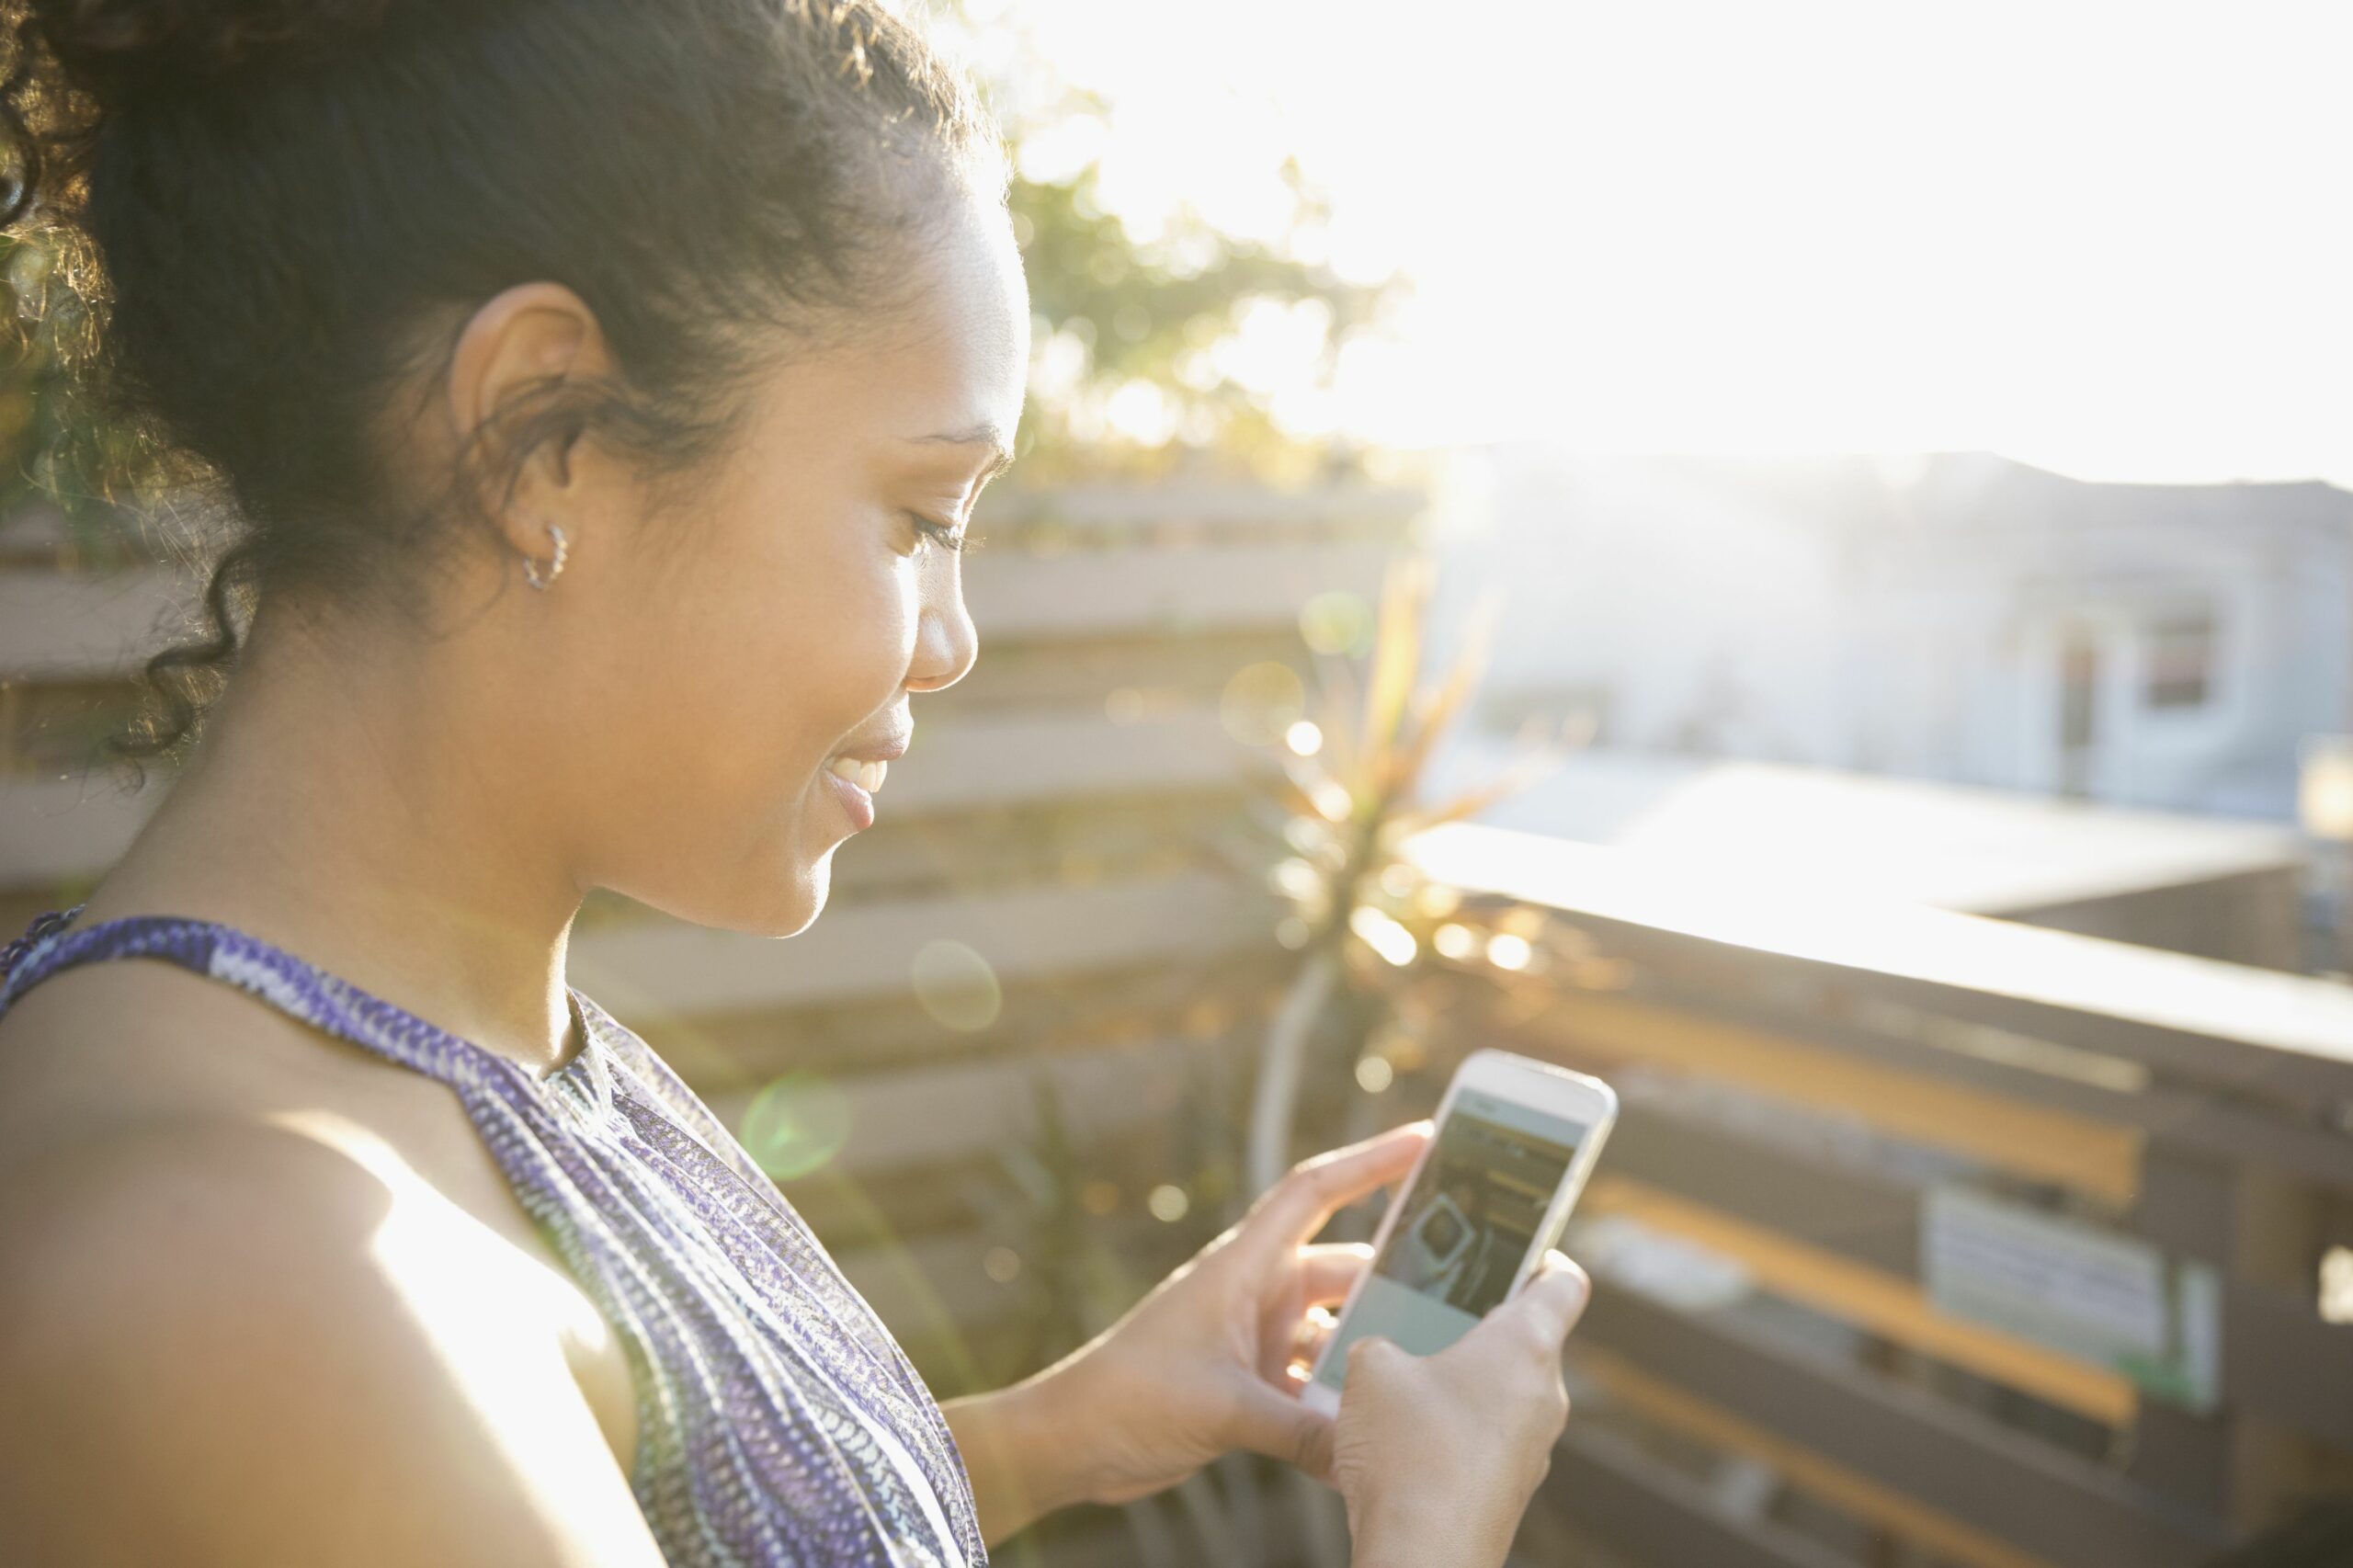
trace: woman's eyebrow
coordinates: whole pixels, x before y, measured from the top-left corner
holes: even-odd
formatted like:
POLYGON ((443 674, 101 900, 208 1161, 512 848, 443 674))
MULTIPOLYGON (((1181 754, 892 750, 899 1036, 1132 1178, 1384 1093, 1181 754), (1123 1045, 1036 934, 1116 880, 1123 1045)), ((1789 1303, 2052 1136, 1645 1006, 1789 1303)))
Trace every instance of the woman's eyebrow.
POLYGON ((980 477, 983 483, 1004 472, 1013 460, 1009 441, 1002 428, 993 423, 983 423, 961 431, 947 432, 909 438, 915 444, 951 446, 975 446, 986 448, 991 454, 990 461, 980 477))

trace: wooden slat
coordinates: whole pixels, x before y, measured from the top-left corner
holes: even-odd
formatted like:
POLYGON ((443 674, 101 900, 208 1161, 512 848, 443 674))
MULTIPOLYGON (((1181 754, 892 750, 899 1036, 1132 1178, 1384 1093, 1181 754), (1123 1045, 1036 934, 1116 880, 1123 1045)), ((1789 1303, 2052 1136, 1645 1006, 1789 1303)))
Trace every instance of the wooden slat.
MULTIPOLYGON (((837 1266, 895 1335, 904 1341, 953 1345, 986 1336, 1026 1309, 1028 1295, 1017 1278, 1002 1284, 989 1277, 983 1261, 997 1243, 983 1230, 974 1229, 904 1242, 893 1241, 838 1252, 837 1266)), ((1123 1216, 1099 1221, 1104 1245, 1125 1258, 1153 1250, 1147 1245, 1181 1233, 1147 1217, 1123 1216)))
POLYGON ((1306 679, 1312 673, 1313 658, 1293 619, 1267 625, 1173 634, 1151 630, 1028 642, 981 627, 982 654, 963 679, 948 690, 927 696, 915 706, 916 722, 960 721, 997 710, 1104 710, 1111 695, 1124 687, 1135 694, 1131 706, 1150 709, 1175 702, 1212 709, 1235 673, 1251 665, 1272 662, 1290 665, 1306 679))
MULTIPOLYGON (((1098 1051, 1011 1056, 862 1075, 843 1082, 848 1133, 835 1165, 854 1176, 905 1165, 966 1159, 1026 1142, 1038 1134, 1035 1079, 1042 1078, 1054 1087, 1069 1135, 1081 1142, 1096 1142, 1179 1114, 1194 1065, 1208 1052, 1233 1052, 1239 1041, 1203 1042, 1178 1036, 1098 1051)), ((740 1090, 709 1098, 711 1108, 734 1130, 758 1091, 740 1090)))
POLYGON ((1851 1560, 1769 1519, 1735 1517, 1702 1483, 1666 1466, 1623 1438, 1573 1416, 1540 1494, 1547 1507, 1573 1522, 1574 1528, 1621 1549, 1647 1568, 1855 1568, 1851 1560))
POLYGON ((941 1236, 878 1244, 840 1254, 835 1260, 846 1277, 895 1335, 904 1339, 940 1339, 983 1333, 1019 1309, 1023 1296, 1009 1285, 999 1285, 987 1276, 983 1260, 994 1243, 975 1230, 941 1236))
POLYGON ((101 578, 45 572, 0 571, 0 679, 89 679, 128 675, 165 644, 166 626, 194 598, 194 589, 165 568, 147 568, 101 578))
POLYGON ((119 858, 163 793, 155 787, 132 797, 103 774, 58 779, 0 779, 0 886, 23 888, 48 884, 98 872, 119 858))
MULTIPOLYGON (((1051 1149, 1034 1127, 1021 1129, 993 1147, 946 1162, 915 1161, 862 1169, 840 1158, 781 1184, 791 1202, 816 1233, 844 1251, 887 1240, 922 1238, 966 1231, 1019 1210, 1045 1222, 1030 1156, 1051 1154, 1072 1186, 1055 1200, 1083 1204, 1090 1220, 1144 1213, 1153 1190, 1173 1180, 1184 1186, 1188 1197, 1211 1206, 1225 1195, 1213 1175, 1197 1166, 1202 1110, 1189 1106, 1182 1115, 1164 1115, 1155 1121, 1121 1123, 1115 1116, 1086 1117, 1094 1129, 1051 1149)), ((1176 1236, 1204 1219, 1190 1213, 1169 1232, 1176 1236)), ((1028 1238, 1007 1232, 1008 1244, 1025 1246, 1028 1238)))
POLYGON ((1003 485, 991 491, 981 505, 974 526, 983 532, 1013 531, 1048 523, 1076 533, 1099 533, 1114 540, 1139 530, 1185 528, 1267 529, 1271 532, 1300 531, 1339 523, 1398 531, 1429 509, 1428 494, 1417 489, 1396 486, 1339 486, 1285 493, 1262 486, 1185 486, 1121 484, 1059 487, 1040 491, 1003 485))
POLYGON ((1394 551, 1387 545, 1277 545, 1222 546, 1154 553, 1114 551, 1041 557, 981 551, 962 568, 966 603, 986 647, 988 638, 1074 637, 1154 628, 1185 632, 1294 623, 1302 607, 1317 593, 1339 587, 1370 597, 1394 551))
POLYGON ((1709 958, 1745 973, 1768 969, 1783 990, 1811 983, 1867 996, 1910 1002, 1932 1011, 2141 1062, 2193 1082, 2330 1106, 2353 1096, 2353 987, 1950 912, 1818 894, 1782 886, 1728 885, 1688 868, 1646 861, 1641 855, 1469 824, 1451 824, 1415 836, 1403 852, 1437 881, 1559 910, 1648 961, 1684 962, 1697 974, 1709 958))
POLYGON ((978 893, 1051 882, 1073 886, 1215 868, 1254 868, 1267 858, 1271 835, 1251 820, 1243 785, 1229 778, 1181 792, 1110 792, 1049 801, 1017 801, 951 812, 892 811, 840 847, 834 859, 829 908, 840 910, 876 900, 978 893))
POLYGON ((1618 1214, 1742 1264, 1760 1289, 1978 1375, 2112 1426, 2129 1426, 2139 1405, 2137 1389, 2122 1376, 1937 1311, 1916 1281, 1883 1272, 1621 1177, 1597 1177, 1580 1208, 1588 1215, 1618 1214))
MULTIPOLYGON (((1647 1381, 1709 1406, 1756 1433, 1751 1438, 1719 1426, 1707 1440, 1776 1464, 1818 1461, 1865 1485, 1984 1534, 2012 1551, 2074 1568, 2188 1568, 2203 1562, 2231 1534, 2225 1521, 2129 1480, 2106 1464, 2065 1450, 1926 1391, 1793 1347, 1731 1313, 1689 1316, 1603 1280, 1570 1346, 1572 1365, 1582 1374, 1597 1350, 1647 1381)), ((1857 1489, 1843 1506, 1862 1501, 1857 1489)))
POLYGON ((2137 1188, 2141 1139, 2136 1131, 1890 1068, 1759 1031, 1694 1017, 1673 1008, 1615 995, 1574 993, 1513 1031, 1526 1048, 1557 1042, 1580 1053, 1618 1061, 1646 1062, 1742 1086, 1767 1096, 1858 1117, 1883 1132, 1971 1156, 1994 1166, 2069 1187, 2120 1206, 2129 1203, 2137 1188))
POLYGON ((1070 891, 1043 889, 990 896, 856 907, 828 914, 790 942, 701 929, 666 921, 598 930, 575 937, 569 957, 574 983, 624 1017, 681 1017, 907 992, 917 949, 936 938, 961 942, 979 952, 1002 980, 1159 959, 1182 963, 1265 945, 1275 917, 1270 895, 1214 875, 1193 874, 1070 891))
POLYGON ((1608 1390, 1611 1396, 1645 1416, 1710 1446, 1764 1462, 1791 1483, 1855 1516, 1967 1568, 2051 1568, 2048 1560, 2020 1551, 1981 1529, 1921 1505, 1905 1494, 1833 1462, 1666 1381, 1650 1376, 1621 1358, 1587 1347, 1577 1356, 1578 1369, 1608 1390))
POLYGON ((1157 714, 1131 724, 1117 724, 1101 712, 999 715, 981 721, 949 720, 926 724, 918 708, 916 733, 907 756, 892 765, 879 801, 878 815, 926 814, 1121 792, 1171 792, 1229 783, 1249 772, 1267 772, 1278 766, 1267 751, 1235 743, 1214 710, 1157 714))
POLYGON ((1257 1039, 1298 960, 1270 944, 1220 953, 1203 964, 1167 964, 1149 955, 1134 963, 1084 970, 1051 971, 1005 980, 998 1017, 981 1030, 951 1029, 908 991, 833 999, 804 1007, 758 1008, 651 1022, 643 1032, 671 1064, 708 1098, 749 1092, 787 1071, 798 1070, 845 1078, 1006 1054, 1106 1050, 1179 1033, 1204 1040, 1242 1034, 1257 1039))
POLYGON ((1895 1176, 1743 1135, 1736 1131, 1627 1095, 1606 1150, 1606 1171, 1752 1224, 1775 1229, 1800 1242, 1887 1273, 1910 1276, 1917 1269, 1919 1185, 1895 1176))
MULTIPOLYGON (((2316 1118, 2283 1112, 2282 1108, 2172 1084, 2129 1060, 2075 1052, 1907 1008, 1872 1007, 1870 1027, 1799 1009, 1751 1006, 1766 1027, 1802 1037, 1806 1044, 2075 1115, 2239 1165, 2256 1165, 2353 1194, 2353 1140, 2316 1118)), ((1677 987, 1673 1006, 1701 1018, 1747 1026, 1737 999, 1677 987)))

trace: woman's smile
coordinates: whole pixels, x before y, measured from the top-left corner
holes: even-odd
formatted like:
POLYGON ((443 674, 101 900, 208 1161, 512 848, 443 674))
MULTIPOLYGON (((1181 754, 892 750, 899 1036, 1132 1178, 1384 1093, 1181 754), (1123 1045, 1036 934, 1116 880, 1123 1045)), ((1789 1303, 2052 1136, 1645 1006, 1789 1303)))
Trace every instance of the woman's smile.
POLYGON ((869 762, 847 756, 836 756, 830 760, 823 775, 828 787, 857 831, 871 825, 875 815, 873 794, 881 786, 887 770, 887 764, 880 761, 869 762))

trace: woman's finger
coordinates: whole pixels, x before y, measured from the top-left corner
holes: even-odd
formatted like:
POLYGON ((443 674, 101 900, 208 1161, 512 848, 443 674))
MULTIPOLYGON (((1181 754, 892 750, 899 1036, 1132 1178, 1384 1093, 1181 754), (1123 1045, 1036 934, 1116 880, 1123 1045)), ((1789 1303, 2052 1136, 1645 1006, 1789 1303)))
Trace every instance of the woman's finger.
POLYGON ((1333 1306, 1343 1302, 1370 1265, 1374 1251, 1369 1243, 1353 1242, 1312 1244, 1299 1249, 1300 1295, 1303 1306, 1333 1306))
POLYGON ((1428 1142, 1433 1124, 1427 1119, 1392 1130, 1367 1141, 1314 1157, 1293 1168, 1261 1198, 1241 1227, 1254 1244, 1269 1248, 1293 1249, 1309 1241, 1339 1209, 1406 1175, 1428 1142))

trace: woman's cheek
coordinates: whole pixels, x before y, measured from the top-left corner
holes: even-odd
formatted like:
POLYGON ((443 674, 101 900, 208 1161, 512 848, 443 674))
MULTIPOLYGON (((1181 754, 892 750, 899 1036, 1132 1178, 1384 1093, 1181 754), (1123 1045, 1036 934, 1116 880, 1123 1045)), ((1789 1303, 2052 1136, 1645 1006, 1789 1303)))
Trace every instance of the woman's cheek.
POLYGON ((871 574, 855 591, 834 599, 808 623, 820 648, 813 651, 812 664, 827 671, 824 693, 811 693, 818 707, 837 714, 836 742, 892 703, 904 683, 921 613, 920 580, 912 562, 899 556, 896 568, 871 574))

